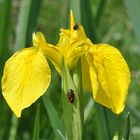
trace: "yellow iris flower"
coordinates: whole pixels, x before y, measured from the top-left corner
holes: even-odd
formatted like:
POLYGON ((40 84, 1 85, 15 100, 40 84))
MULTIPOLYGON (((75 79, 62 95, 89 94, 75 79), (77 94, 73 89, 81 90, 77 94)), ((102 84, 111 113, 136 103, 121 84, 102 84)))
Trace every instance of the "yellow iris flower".
POLYGON ((4 72, 2 80, 2 93, 8 104, 16 115, 16 116, 20 118, 22 110, 28 107, 33 103, 41 96, 45 93, 50 83, 51 77, 51 72, 46 58, 48 58, 54 65, 61 76, 62 73, 62 69, 61 62, 63 57, 70 70, 74 68, 78 61, 80 57, 82 66, 83 85, 84 89, 89 90, 93 93, 93 97, 95 101, 111 109, 114 113, 118 114, 122 112, 124 108, 128 90, 128 87, 130 83, 130 72, 128 66, 120 52, 115 48, 107 44, 94 44, 87 38, 83 28, 80 24, 75 24, 73 16, 71 11, 71 29, 69 30, 61 29, 60 38, 58 44, 55 46, 47 43, 42 33, 38 32, 33 34, 33 47, 27 48, 17 52, 10 58, 7 61, 4 68, 4 72))

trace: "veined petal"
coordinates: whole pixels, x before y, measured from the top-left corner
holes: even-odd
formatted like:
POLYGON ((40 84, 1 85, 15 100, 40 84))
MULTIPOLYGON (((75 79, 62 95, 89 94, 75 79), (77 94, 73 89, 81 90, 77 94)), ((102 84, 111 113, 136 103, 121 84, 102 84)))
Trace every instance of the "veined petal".
POLYGON ((62 71, 61 70, 61 64, 62 54, 60 48, 59 48, 47 43, 44 36, 41 32, 38 32, 33 34, 33 40, 32 38, 33 42, 33 46, 37 48, 41 51, 42 51, 42 52, 53 64, 61 76, 62 71))
POLYGON ((27 48, 20 51, 16 53, 9 59, 7 61, 4 68, 4 72, 2 80, 2 93, 7 102, 17 117, 20 117, 21 115, 22 110, 28 107, 37 100, 40 96, 44 94, 48 87, 50 83, 51 77, 51 72, 49 66, 45 57, 41 51, 37 51, 35 48, 31 47, 32 48, 27 48))
POLYGON ((105 44, 101 44, 91 47, 90 52, 87 56, 90 67, 90 76, 92 85, 93 95, 94 99, 99 103, 109 108, 111 108, 114 113, 118 114, 122 112, 124 108, 127 95, 128 91, 128 87, 130 83, 130 72, 128 66, 120 52, 115 48, 109 45, 105 44))
POLYGON ((81 58, 82 74, 82 82, 83 88, 84 90, 92 92, 91 82, 90 78, 89 69, 88 63, 86 57, 83 55, 81 58))
POLYGON ((60 75, 62 75, 62 70, 61 66, 62 56, 61 48, 52 46, 47 46, 45 50, 44 49, 44 54, 53 64, 60 75))

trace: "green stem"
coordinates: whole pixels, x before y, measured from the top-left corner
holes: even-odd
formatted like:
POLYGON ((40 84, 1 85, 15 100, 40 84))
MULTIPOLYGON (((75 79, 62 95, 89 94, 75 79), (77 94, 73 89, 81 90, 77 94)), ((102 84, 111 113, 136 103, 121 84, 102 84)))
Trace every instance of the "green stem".
POLYGON ((83 132, 84 118, 84 108, 83 99, 83 95, 82 80, 82 73, 81 68, 82 70, 81 65, 81 61, 79 61, 77 65, 72 74, 74 83, 76 87, 76 90, 77 88, 78 92, 77 91, 79 100, 80 106, 80 112, 81 118, 80 116, 81 120, 82 130, 83 132))
POLYGON ((80 65, 79 63, 73 72, 73 78, 72 78, 68 68, 64 61, 63 63, 62 66, 63 71, 62 76, 62 98, 63 114, 64 124, 66 132, 66 133, 68 140, 83 140, 83 127, 84 117, 82 101, 82 93, 81 78, 80 65), (71 89, 73 91, 74 95, 74 101, 72 102, 71 103, 68 97, 68 91, 71 89))

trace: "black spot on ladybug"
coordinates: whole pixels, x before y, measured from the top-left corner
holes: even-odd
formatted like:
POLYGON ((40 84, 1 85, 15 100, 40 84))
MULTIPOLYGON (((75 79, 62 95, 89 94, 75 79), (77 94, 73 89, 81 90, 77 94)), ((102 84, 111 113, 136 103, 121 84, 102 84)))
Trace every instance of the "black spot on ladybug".
POLYGON ((69 102, 73 103, 74 101, 74 91, 71 89, 69 89, 67 93, 68 98, 69 102))
POLYGON ((73 29, 76 30, 79 28, 79 24, 78 23, 74 25, 73 29))

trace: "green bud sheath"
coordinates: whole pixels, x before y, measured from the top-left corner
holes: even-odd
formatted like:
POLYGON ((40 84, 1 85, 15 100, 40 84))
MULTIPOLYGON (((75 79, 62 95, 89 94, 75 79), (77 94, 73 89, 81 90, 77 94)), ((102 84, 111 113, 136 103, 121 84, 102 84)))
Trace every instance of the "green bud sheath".
POLYGON ((82 83, 81 76, 80 61, 79 63, 76 67, 72 73, 73 76, 71 76, 71 75, 68 68, 67 64, 66 64, 63 59, 62 66, 63 71, 62 74, 62 100, 63 112, 63 116, 65 128, 66 133, 68 140, 83 140, 83 120, 84 116, 82 106, 82 87, 81 89, 82 83))

